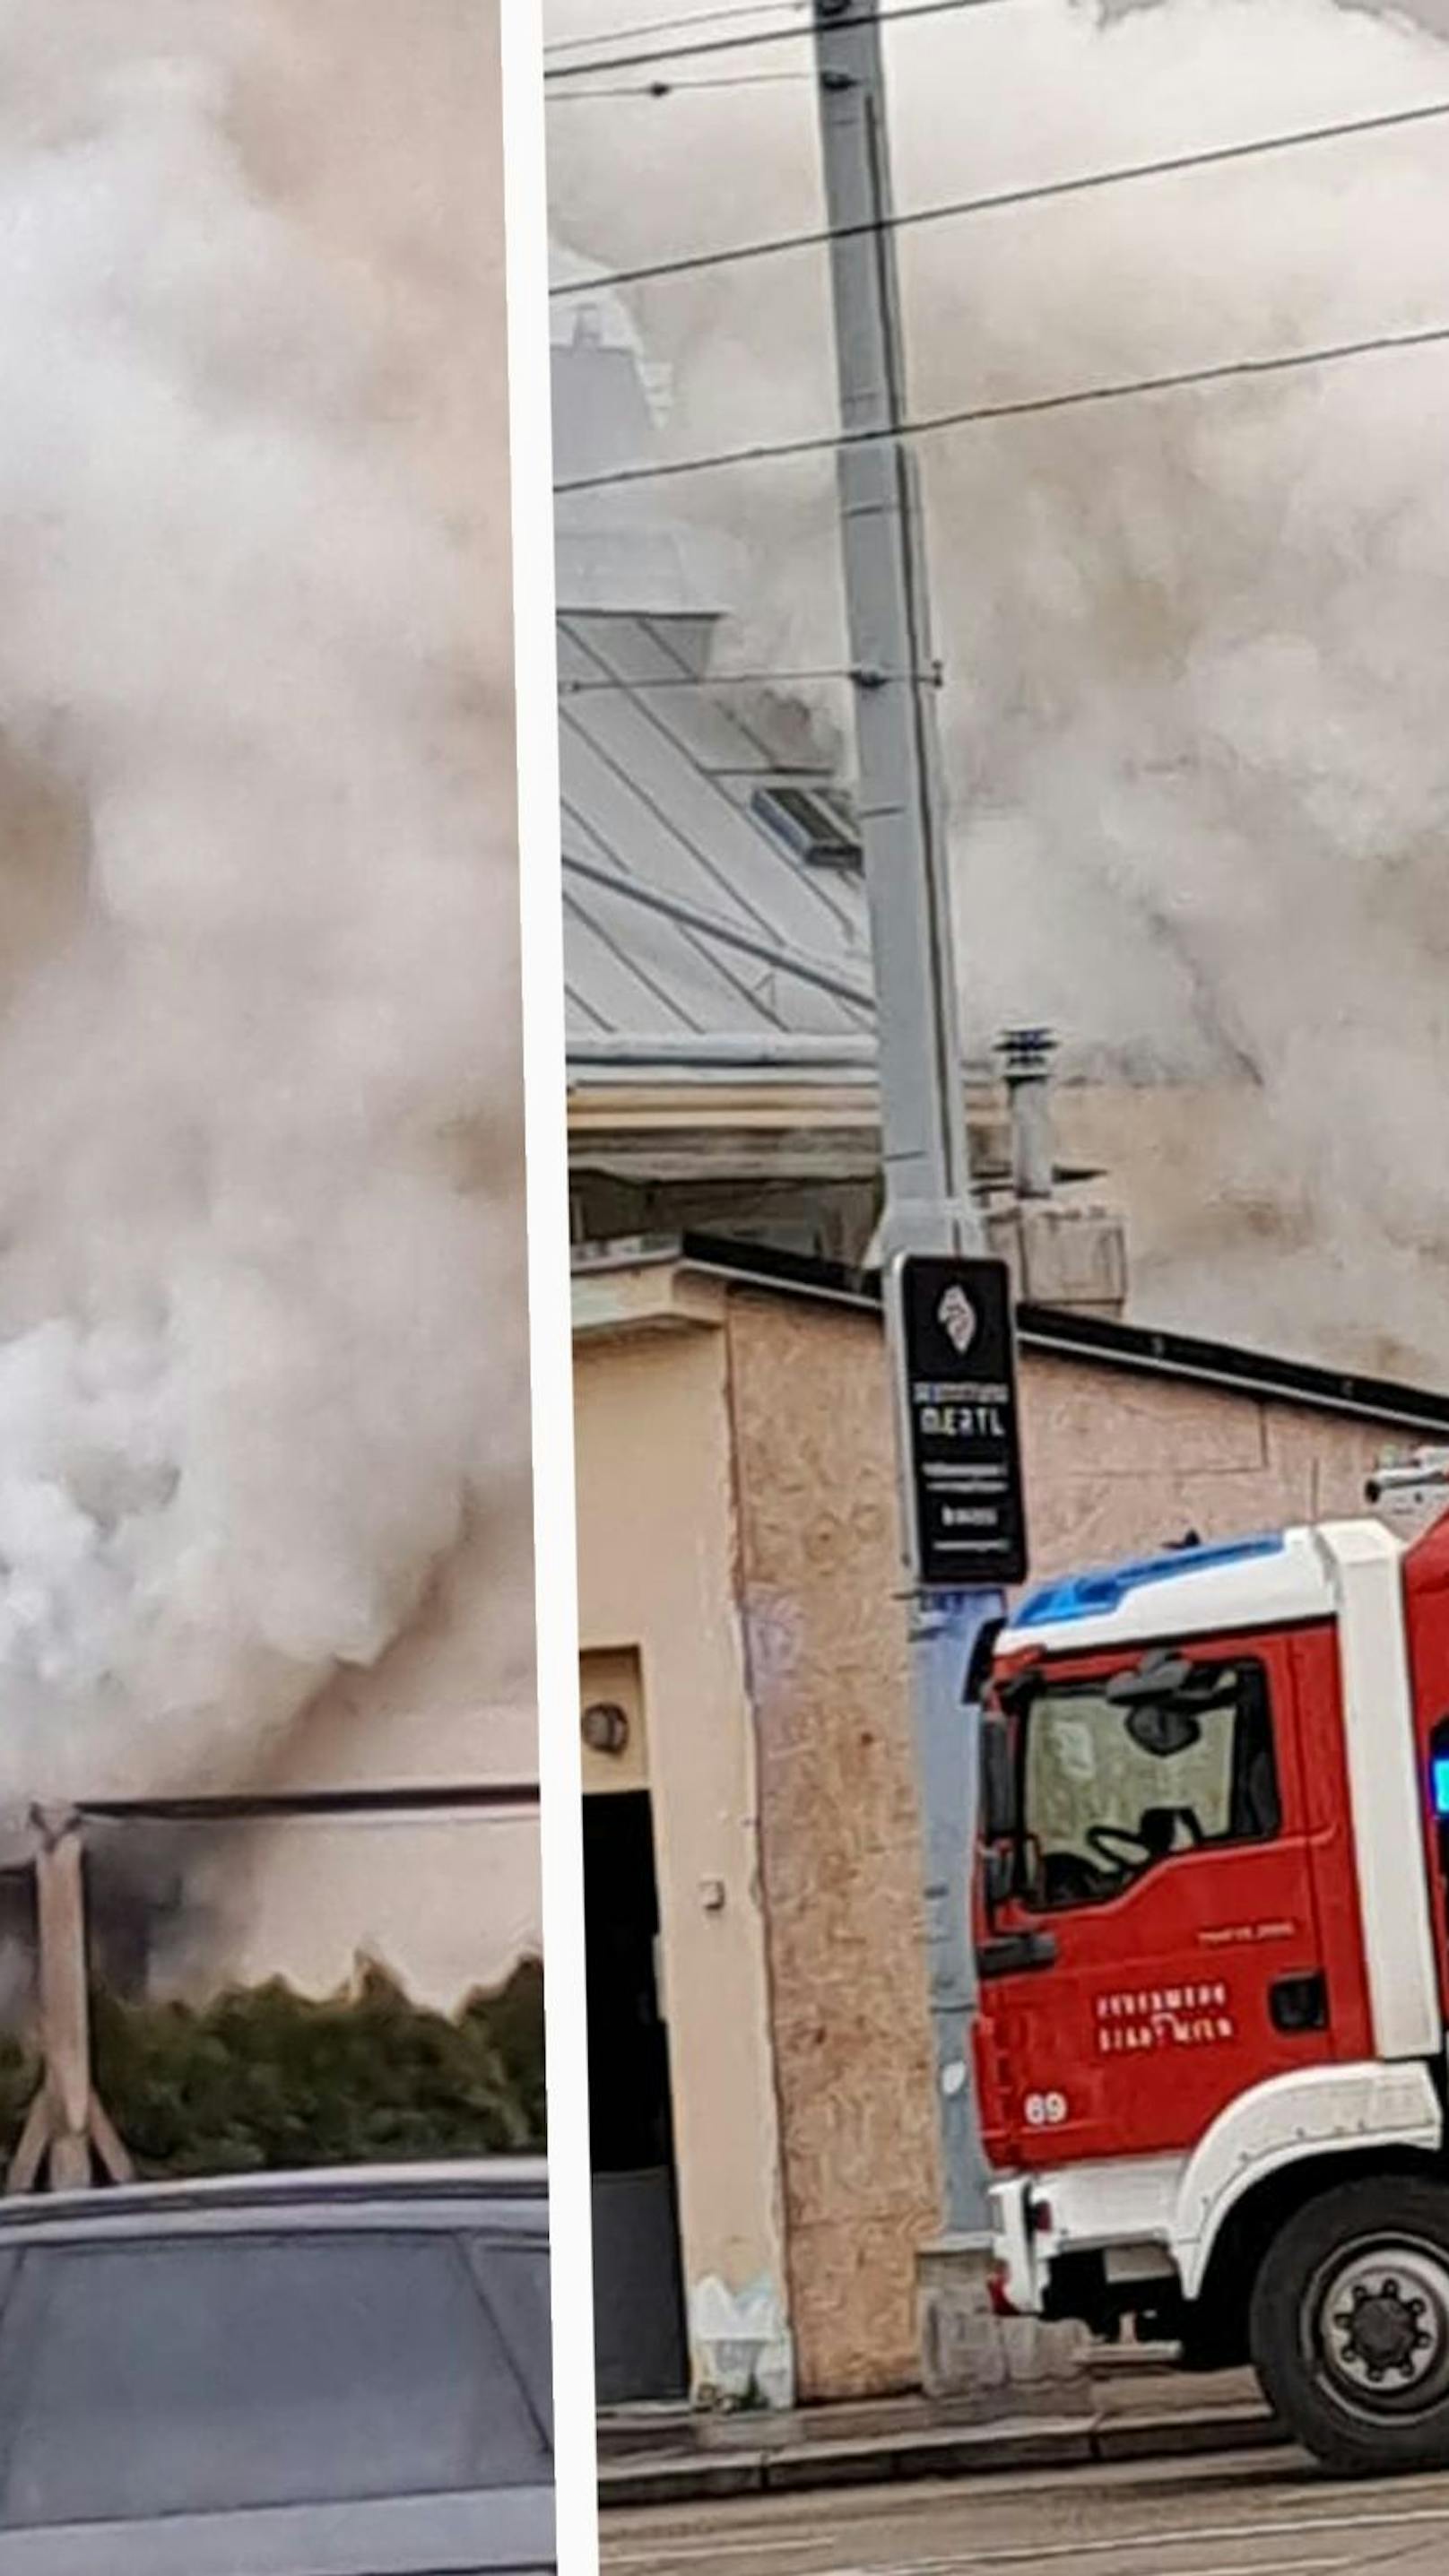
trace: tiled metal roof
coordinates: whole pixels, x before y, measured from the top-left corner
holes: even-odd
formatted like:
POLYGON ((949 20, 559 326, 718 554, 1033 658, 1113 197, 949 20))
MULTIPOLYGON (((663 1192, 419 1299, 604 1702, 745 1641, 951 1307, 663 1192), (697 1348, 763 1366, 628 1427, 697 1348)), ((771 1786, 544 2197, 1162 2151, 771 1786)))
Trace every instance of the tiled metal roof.
MULTIPOLYGON (((869 1071, 873 1056, 869 942, 863 879, 808 859, 752 807, 752 793, 770 781, 828 785, 834 764, 805 706, 710 670, 722 628, 718 611, 735 591, 728 549, 672 514, 657 489, 604 487, 559 497, 556 530, 567 1019, 571 1079, 737 1072, 798 1074, 804 1066, 869 1071)), ((587 261, 555 242, 552 344, 555 469, 561 479, 610 471, 652 453, 668 388, 648 365, 632 318, 587 261)))
POLYGON ((705 674, 713 622, 701 616, 565 611, 558 622, 568 1047, 575 1076, 632 1063, 707 1072, 713 1064, 861 1063, 870 1052, 873 1014, 864 884, 859 876, 812 865, 752 810, 752 792, 772 780, 829 781, 829 760, 807 742, 786 740, 789 712, 705 674))

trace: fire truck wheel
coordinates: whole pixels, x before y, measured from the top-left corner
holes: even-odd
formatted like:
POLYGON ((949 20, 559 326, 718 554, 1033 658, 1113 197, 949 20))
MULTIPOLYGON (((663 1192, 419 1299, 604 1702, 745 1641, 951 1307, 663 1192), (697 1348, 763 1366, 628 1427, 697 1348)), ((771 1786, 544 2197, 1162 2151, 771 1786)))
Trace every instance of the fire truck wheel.
POLYGON ((1449 2465, 1449 2188, 1426 2178, 1397 2175, 1351 2181, 1317 2197, 1287 2222, 1268 2248, 1254 2285, 1249 2318, 1251 2355, 1266 2394, 1288 2431, 1326 2465, 1344 2475, 1449 2465))

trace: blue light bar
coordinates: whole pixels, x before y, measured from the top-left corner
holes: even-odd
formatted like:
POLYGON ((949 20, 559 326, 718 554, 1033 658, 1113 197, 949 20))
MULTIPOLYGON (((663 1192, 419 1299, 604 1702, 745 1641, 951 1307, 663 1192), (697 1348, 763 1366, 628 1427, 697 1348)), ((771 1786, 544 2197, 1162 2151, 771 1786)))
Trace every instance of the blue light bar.
POLYGON ((1437 1818, 1449 1820, 1449 1754, 1438 1754, 1431 1758, 1431 1789, 1434 1813, 1437 1818))
POLYGON ((1009 1624, 1017 1629, 1092 1618, 1112 1613, 1138 1587, 1182 1579, 1197 1572, 1281 1554, 1285 1544, 1281 1533, 1245 1539, 1188 1546, 1105 1569, 1053 1581, 1033 1591, 1016 1607, 1009 1624))

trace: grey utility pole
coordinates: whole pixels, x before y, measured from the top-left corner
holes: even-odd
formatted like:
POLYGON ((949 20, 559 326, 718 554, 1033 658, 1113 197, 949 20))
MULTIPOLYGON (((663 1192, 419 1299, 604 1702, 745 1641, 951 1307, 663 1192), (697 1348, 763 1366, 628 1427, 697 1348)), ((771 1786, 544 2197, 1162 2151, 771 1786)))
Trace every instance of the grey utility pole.
MULTIPOLYGON (((926 576, 915 456, 901 437, 903 386, 883 65, 877 0, 815 0, 814 19, 841 422, 838 468, 843 565, 853 667, 861 814, 877 1005, 886 1263, 900 1253, 981 1255, 987 1244, 970 1177, 926 576)), ((970 1855, 974 1830, 977 1729, 962 1699, 971 1646, 985 1620, 1002 1614, 998 1592, 926 1590, 913 1582, 909 1616, 911 1681, 923 1852, 923 1887, 947 2234, 973 2234, 985 2225, 984 2165, 968 2048, 976 1985, 969 1922, 970 1855)), ((909 1554, 908 1460, 899 1457, 902 1545, 909 1554)), ((897 1374, 904 1368, 900 1316, 889 1304, 897 1374)))

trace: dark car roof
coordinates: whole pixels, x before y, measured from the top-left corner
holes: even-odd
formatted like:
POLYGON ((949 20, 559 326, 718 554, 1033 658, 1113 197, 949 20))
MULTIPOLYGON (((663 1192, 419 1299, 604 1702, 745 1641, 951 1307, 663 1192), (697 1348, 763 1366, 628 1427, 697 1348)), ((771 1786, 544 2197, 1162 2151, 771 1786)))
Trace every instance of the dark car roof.
POLYGON ((455 2224, 465 2210, 471 2224, 492 2217, 534 2233, 547 2228, 547 2167, 541 2159, 498 2159, 344 2168, 209 2177, 98 2187, 93 2190, 0 2198, 0 2245, 41 2232, 74 2237, 97 2232, 149 2233, 176 2224, 193 2233, 211 2220, 228 2233, 244 2220, 284 2226, 308 2219, 331 2225, 396 2223, 400 2218, 455 2224))

